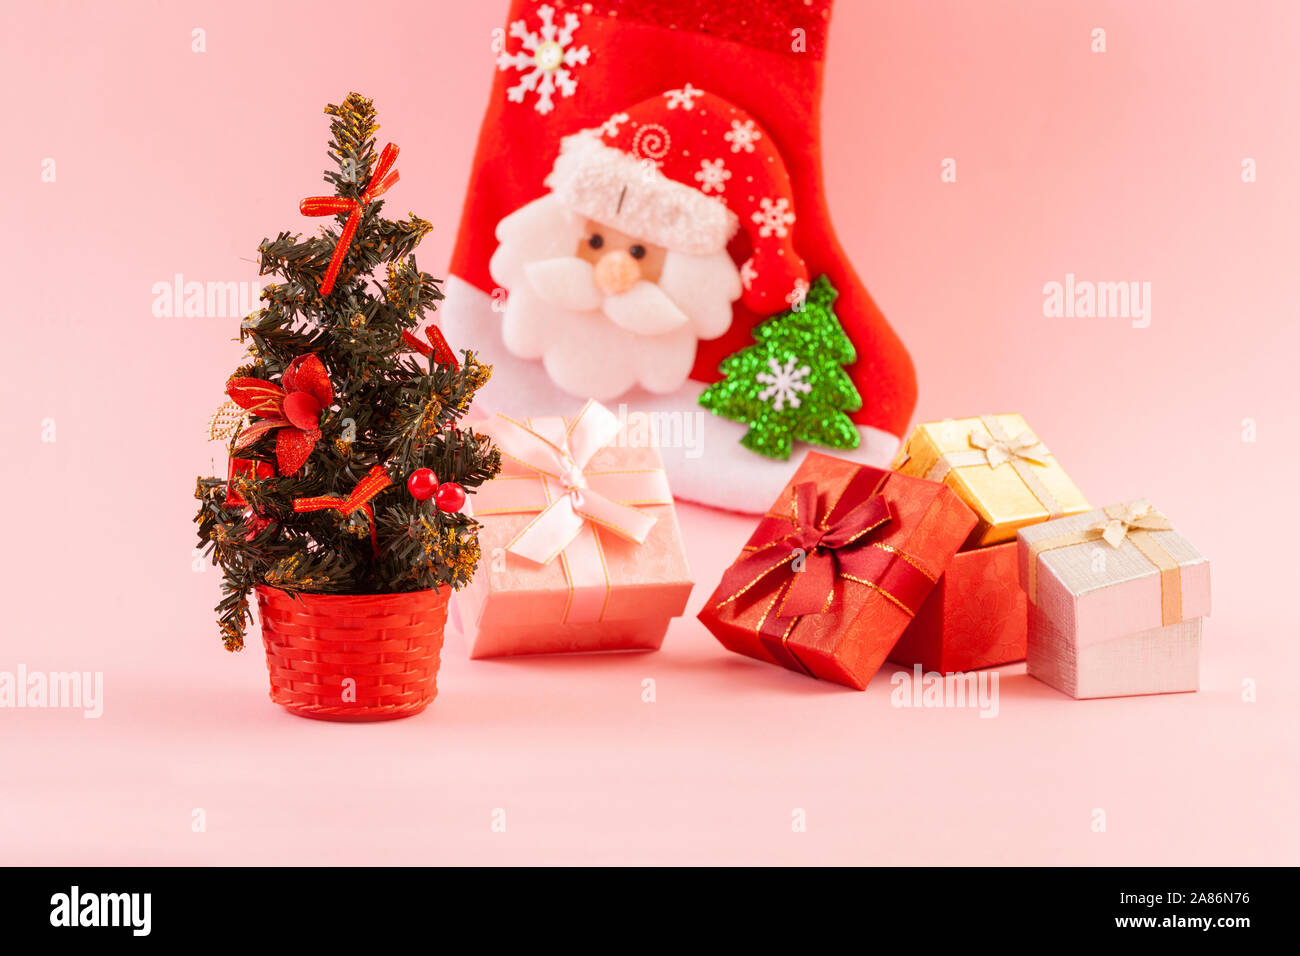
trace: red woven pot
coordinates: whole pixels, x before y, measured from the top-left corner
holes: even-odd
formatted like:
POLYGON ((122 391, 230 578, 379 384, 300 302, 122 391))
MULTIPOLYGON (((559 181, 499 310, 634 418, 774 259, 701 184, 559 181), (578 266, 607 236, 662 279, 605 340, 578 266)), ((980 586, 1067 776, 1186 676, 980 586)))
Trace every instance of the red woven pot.
POLYGON ((421 712, 436 696, 436 675, 440 662, 450 589, 376 595, 294 595, 265 585, 257 587, 263 642, 266 649, 272 699, 299 716, 339 721, 372 721, 407 717, 421 712))

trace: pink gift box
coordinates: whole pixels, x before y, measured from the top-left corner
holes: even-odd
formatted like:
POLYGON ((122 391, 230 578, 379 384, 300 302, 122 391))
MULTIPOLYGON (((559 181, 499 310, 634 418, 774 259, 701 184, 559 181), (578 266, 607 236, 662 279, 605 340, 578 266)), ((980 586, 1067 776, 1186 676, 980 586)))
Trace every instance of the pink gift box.
POLYGON ((1028 617, 1029 641, 1028 671, 1034 677, 1076 698, 1090 698, 1195 691, 1199 688, 1199 654, 1201 645, 1202 619, 1196 618, 1177 624, 1150 629, 1082 647, 1066 636, 1041 609, 1030 604, 1028 617))
POLYGON ((1029 674, 1078 699, 1198 690, 1202 619, 1210 610, 1209 562, 1144 499, 1025 527, 1018 532, 1019 579, 1030 599, 1026 660, 1029 674))
MULTIPOLYGON (((582 469, 586 487, 580 490, 578 510, 593 511, 591 493, 599 493, 654 520, 640 544, 596 521, 583 521, 576 537, 549 561, 530 560, 511 549, 521 533, 537 523, 543 510, 567 492, 558 468, 543 476, 509 456, 505 443, 501 476, 483 485, 472 500, 475 515, 482 524, 479 539, 482 555, 474 580, 456 595, 457 609, 473 658, 548 653, 659 649, 671 619, 683 613, 694 582, 656 447, 628 447, 616 440, 597 449, 582 469), (648 474, 661 483, 668 503, 642 503, 638 495, 648 474)), ((561 445, 577 419, 541 418, 515 423, 495 419, 474 426, 499 441, 516 423, 561 445)))

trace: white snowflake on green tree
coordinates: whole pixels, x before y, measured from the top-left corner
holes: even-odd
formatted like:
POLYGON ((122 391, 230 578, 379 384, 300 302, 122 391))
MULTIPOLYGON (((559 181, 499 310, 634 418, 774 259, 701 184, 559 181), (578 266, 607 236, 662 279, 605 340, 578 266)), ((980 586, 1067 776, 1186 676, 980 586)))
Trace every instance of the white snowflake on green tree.
POLYGON ((797 358, 791 355, 783 366, 775 357, 769 358, 768 363, 769 372, 760 372, 754 377, 757 381, 768 386, 758 393, 758 398, 762 401, 772 400, 773 411, 783 411, 787 404, 792 408, 798 408, 801 403, 797 393, 810 393, 813 387, 805 380, 812 370, 805 364, 796 368, 797 358))
POLYGON ((837 292, 823 275, 810 286, 800 308, 791 308, 753 327, 754 344, 729 355, 718 367, 724 378, 706 388, 699 398, 700 405, 721 416, 748 424, 741 445, 771 458, 788 459, 795 440, 841 449, 857 447, 861 437, 847 413, 861 409, 861 397, 844 367, 856 361, 856 351, 832 309, 837 292))

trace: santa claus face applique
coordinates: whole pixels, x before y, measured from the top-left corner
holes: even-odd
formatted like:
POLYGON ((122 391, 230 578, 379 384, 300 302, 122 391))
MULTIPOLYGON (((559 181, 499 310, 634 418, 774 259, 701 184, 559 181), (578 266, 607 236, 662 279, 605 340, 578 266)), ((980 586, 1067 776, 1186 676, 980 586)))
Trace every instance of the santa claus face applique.
POLYGON ((572 396, 611 400, 638 386, 655 393, 675 392, 686 380, 694 363, 697 340, 719 337, 731 325, 731 303, 741 294, 739 272, 724 252, 703 257, 680 251, 592 219, 565 205, 561 197, 551 193, 504 219, 498 227, 499 247, 491 262, 491 276, 508 291, 502 326, 504 346, 515 356, 541 360, 551 381, 572 396))
POLYGON ((659 395, 676 392, 690 377, 698 341, 721 337, 730 328, 735 300, 766 314, 786 306, 790 290, 807 285, 807 269, 792 247, 793 213, 788 176, 779 156, 749 114, 717 97, 692 88, 687 98, 672 90, 614 115, 601 126, 566 137, 545 184, 551 191, 502 219, 495 230, 499 245, 488 267, 493 280, 507 291, 502 328, 504 347, 517 357, 540 360, 553 383, 572 396, 610 401, 637 387, 659 395), (727 244, 743 226, 754 254, 740 266, 728 255, 727 244))
POLYGON ((587 220, 584 225, 584 234, 578 245, 578 257, 594 265, 593 278, 598 289, 608 295, 615 296, 628 292, 639 280, 657 284, 661 276, 667 251, 664 247, 627 234, 611 226, 604 225, 593 220, 587 220))

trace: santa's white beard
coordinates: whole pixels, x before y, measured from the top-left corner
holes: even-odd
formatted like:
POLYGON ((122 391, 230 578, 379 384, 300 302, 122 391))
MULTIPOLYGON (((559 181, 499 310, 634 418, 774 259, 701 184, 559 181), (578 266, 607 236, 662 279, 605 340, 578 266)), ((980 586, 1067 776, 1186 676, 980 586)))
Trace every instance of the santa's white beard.
POLYGON ((529 282, 509 292, 503 323, 503 341, 509 352, 522 358, 541 359, 550 378, 563 390, 577 396, 606 400, 615 398, 638 384, 654 393, 672 392, 687 379, 695 358, 696 338, 688 323, 658 335, 641 335, 613 323, 601 309, 577 311, 559 306, 543 297, 529 282))
POLYGON ((602 293, 594 280, 594 268, 590 263, 576 256, 528 262, 524 267, 526 283, 542 301, 559 309, 574 312, 600 311, 616 325, 638 336, 660 336, 688 325, 690 320, 657 284, 641 279, 625 292, 609 295, 602 293))
POLYGON ((668 251, 658 285, 642 279, 626 292, 607 296, 595 284, 592 264, 572 254, 581 236, 581 222, 557 206, 553 196, 544 197, 507 218, 497 227, 501 244, 489 265, 493 279, 507 290, 502 329, 504 346, 517 357, 541 360, 552 382, 573 396, 610 400, 638 386, 657 394, 671 393, 684 385, 694 364, 697 340, 716 338, 731 325, 731 303, 740 295, 739 274, 724 250, 713 256, 692 256, 668 251))

